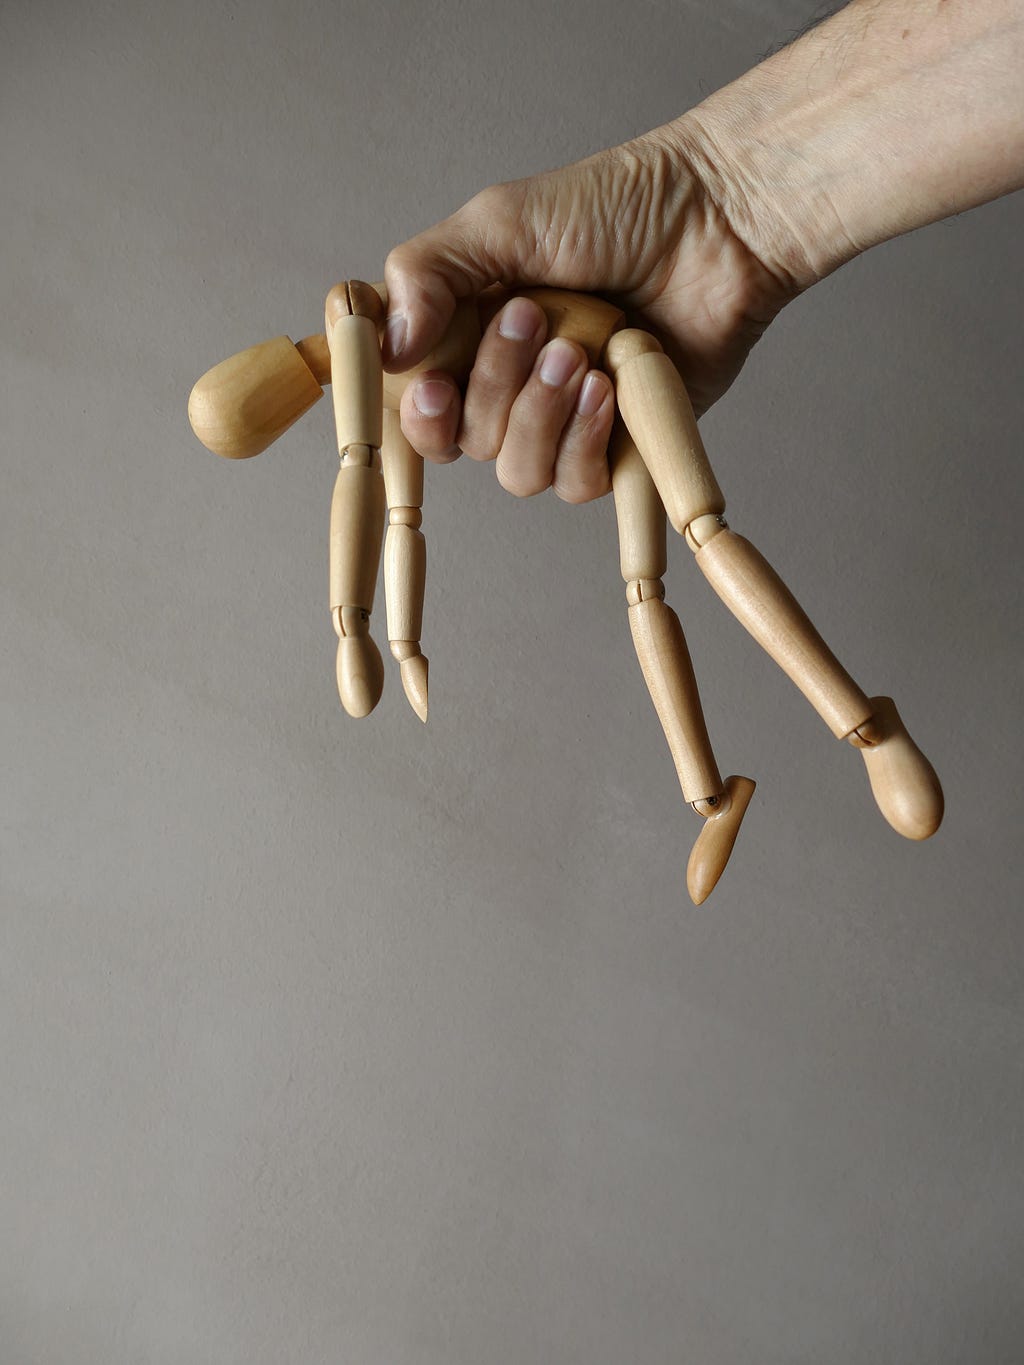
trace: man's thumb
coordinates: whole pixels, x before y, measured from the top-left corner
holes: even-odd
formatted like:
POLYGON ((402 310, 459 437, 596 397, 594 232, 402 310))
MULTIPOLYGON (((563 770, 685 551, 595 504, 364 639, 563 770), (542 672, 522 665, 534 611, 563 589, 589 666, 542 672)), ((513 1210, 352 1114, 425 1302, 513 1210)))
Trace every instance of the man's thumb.
POLYGON ((416 365, 438 344, 451 321, 458 300, 475 295, 491 283, 517 274, 516 231, 505 229, 496 204, 487 209, 488 195, 496 199, 503 186, 482 192, 452 216, 390 251, 384 269, 389 298, 384 350, 385 364, 390 371, 403 371, 416 365))

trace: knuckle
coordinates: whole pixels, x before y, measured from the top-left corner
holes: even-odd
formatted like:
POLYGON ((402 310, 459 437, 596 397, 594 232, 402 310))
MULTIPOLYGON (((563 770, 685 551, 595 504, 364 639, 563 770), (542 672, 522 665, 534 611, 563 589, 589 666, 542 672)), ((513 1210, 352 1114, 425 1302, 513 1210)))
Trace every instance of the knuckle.
POLYGON ((385 259, 385 274, 389 277, 409 274, 413 272, 419 254, 413 238, 392 248, 385 259))
POLYGON ((514 184, 509 181, 488 186, 477 192, 466 204, 462 212, 470 216, 484 220, 493 220, 504 221, 514 212, 515 202, 514 184))

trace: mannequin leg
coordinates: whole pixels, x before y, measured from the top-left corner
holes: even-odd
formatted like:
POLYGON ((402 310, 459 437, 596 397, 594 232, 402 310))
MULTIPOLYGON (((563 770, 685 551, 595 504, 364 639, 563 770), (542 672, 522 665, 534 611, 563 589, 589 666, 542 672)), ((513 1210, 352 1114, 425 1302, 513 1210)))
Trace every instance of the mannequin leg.
POLYGON ((330 581, 332 618, 338 635, 337 678, 341 700, 349 715, 364 717, 377 705, 383 688, 383 664, 369 627, 382 541, 385 492, 381 468, 383 388, 381 355, 376 321, 354 311, 354 293, 344 284, 331 289, 325 307, 326 332, 330 351, 332 391, 340 465, 331 506, 330 581))
POLYGON ((702 571, 729 609, 797 685, 838 738, 846 738, 863 752, 875 798, 884 817, 898 832, 911 839, 926 838, 938 828, 943 812, 941 787, 931 765, 909 737, 890 699, 868 698, 835 657, 786 586, 753 545, 727 528, 723 516, 725 503, 703 447, 683 381, 654 338, 641 331, 629 330, 613 335, 606 350, 609 367, 614 376, 620 412, 644 458, 675 530, 684 535, 702 571))
POLYGON ((665 512, 647 468, 624 425, 617 424, 610 447, 613 487, 619 532, 621 572, 626 583, 631 632, 637 656, 670 749, 684 798, 705 820, 688 865, 687 884, 693 903, 700 904, 710 893, 724 869, 755 785, 749 778, 735 777, 722 781, 709 740, 692 665, 682 628, 674 611, 665 603, 662 577, 666 569, 665 512))
POLYGON ((428 661, 422 653, 420 644, 426 572, 426 545, 421 529, 424 473, 423 461, 403 435, 397 410, 384 408, 382 460, 389 515, 389 521, 384 550, 384 573, 389 644, 392 655, 399 660, 404 690, 412 708, 424 723, 428 718, 428 661))

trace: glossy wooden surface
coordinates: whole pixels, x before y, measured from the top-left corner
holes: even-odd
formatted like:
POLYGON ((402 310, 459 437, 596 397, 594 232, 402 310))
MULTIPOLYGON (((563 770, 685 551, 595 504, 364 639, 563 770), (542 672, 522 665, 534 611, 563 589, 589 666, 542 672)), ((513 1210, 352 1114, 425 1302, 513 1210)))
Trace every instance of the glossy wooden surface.
POLYGON ((323 396, 321 384, 293 342, 286 336, 279 336, 248 348, 216 364, 198 380, 191 391, 188 407, 189 420, 198 439, 212 452, 231 459, 249 458, 263 452, 323 396))
POLYGON ((902 836, 915 841, 930 838, 939 827, 944 813, 943 792, 934 768, 910 736, 891 697, 875 697, 870 699, 872 710, 871 718, 850 736, 850 742, 860 749, 877 805, 888 823, 902 836))
POLYGON ((606 353, 609 369, 614 379, 619 410, 653 478, 671 524, 680 535, 698 515, 724 512, 725 501, 703 446, 687 391, 678 371, 651 335, 634 329, 617 332, 609 341, 606 353))
POLYGON ((722 530, 694 555, 698 566, 727 607, 801 691, 837 737, 843 738, 872 713, 868 699, 835 657, 789 589, 768 562, 748 540, 728 529, 722 530))

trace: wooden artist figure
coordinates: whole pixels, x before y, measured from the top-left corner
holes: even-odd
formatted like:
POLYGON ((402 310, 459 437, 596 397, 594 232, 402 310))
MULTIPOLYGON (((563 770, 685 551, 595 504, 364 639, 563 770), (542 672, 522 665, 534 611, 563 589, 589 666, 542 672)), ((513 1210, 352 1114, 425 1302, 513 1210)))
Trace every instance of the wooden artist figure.
MULTIPOLYGON (((520 290, 543 308, 551 337, 566 337, 583 348, 591 365, 603 368, 613 381, 618 414, 608 451, 631 633, 636 653, 670 749, 684 798, 704 820, 688 862, 687 887, 695 904, 706 899, 725 867, 755 786, 748 776, 721 777, 709 740, 687 645, 677 616, 665 601, 666 517, 692 550, 698 566, 722 601, 799 688, 836 737, 846 740, 862 754, 877 805, 893 829, 915 841, 933 835, 943 816, 943 796, 935 772, 908 734, 890 697, 868 697, 840 664, 782 580, 753 545, 726 525, 725 501, 703 446, 682 377, 653 335, 626 325, 622 311, 594 296, 549 289, 520 290)), ((420 647, 426 560, 422 530, 423 461, 403 435, 398 413, 402 394, 413 375, 437 367, 462 378, 469 373, 485 317, 497 306, 488 293, 460 304, 440 346, 411 372, 384 374, 380 338, 387 302, 385 285, 349 281, 331 288, 326 300, 325 331, 296 343, 279 336, 215 365, 194 387, 188 409, 195 434, 212 452, 242 459, 262 452, 332 386, 339 460, 330 517, 330 610, 338 638, 337 679, 342 704, 351 716, 368 716, 381 697, 385 668, 369 627, 383 542, 388 639, 411 707, 424 722, 428 711, 428 665, 420 647)))

